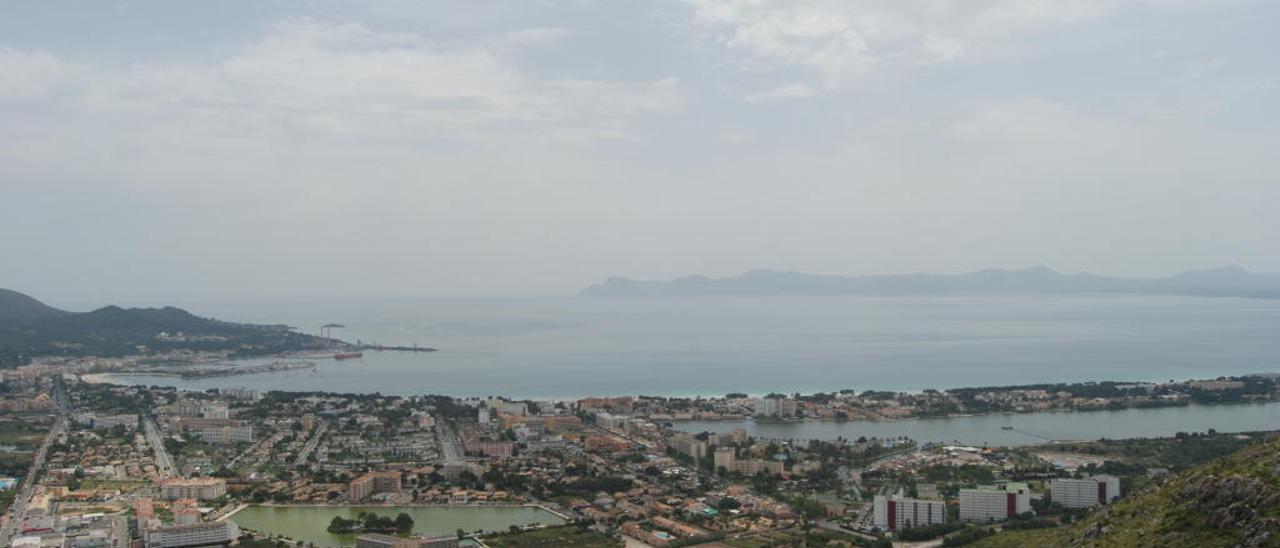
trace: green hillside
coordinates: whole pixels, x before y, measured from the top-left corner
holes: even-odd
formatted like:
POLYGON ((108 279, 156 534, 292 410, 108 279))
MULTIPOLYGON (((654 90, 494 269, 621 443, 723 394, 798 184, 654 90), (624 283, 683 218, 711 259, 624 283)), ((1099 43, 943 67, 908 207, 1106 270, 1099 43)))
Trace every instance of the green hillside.
POLYGON ((1275 438, 1154 484, 1117 503, 1094 512, 1078 524, 1057 529, 1003 532, 971 545, 983 547, 1048 546, 1114 547, 1159 546, 1163 548, 1244 547, 1280 546, 1280 438, 1275 438))
POLYGON ((14 291, 0 289, 0 368, 10 368, 27 363, 35 356, 96 356, 115 357, 133 354, 177 350, 206 351, 228 351, 236 355, 256 355, 323 347, 326 342, 316 337, 295 332, 285 325, 262 325, 227 322, 200 317, 178 308, 124 308, 109 306, 82 313, 68 312, 47 306, 35 299, 14 291), (162 335, 182 333, 181 338, 162 335))

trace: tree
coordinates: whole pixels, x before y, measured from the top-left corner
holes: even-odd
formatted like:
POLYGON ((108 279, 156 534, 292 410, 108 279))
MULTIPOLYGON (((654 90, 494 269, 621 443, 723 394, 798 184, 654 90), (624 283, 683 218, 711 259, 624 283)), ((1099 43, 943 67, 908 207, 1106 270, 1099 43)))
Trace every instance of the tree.
POLYGON ((395 527, 399 532, 404 533, 411 531, 414 525, 414 521, 407 513, 399 513, 395 519, 395 527))

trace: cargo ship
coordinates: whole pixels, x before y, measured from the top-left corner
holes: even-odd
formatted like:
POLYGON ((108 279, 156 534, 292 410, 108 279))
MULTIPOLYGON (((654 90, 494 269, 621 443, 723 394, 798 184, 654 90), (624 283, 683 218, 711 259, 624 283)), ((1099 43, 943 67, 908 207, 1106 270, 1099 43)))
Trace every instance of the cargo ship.
POLYGON ((362 357, 363 353, 360 351, 354 351, 352 352, 343 352, 335 353, 332 357, 336 360, 343 360, 362 357))

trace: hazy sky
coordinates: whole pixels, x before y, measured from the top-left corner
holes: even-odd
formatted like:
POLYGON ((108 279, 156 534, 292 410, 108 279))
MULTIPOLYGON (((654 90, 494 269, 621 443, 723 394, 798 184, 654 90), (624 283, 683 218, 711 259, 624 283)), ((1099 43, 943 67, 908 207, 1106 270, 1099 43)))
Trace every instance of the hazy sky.
POLYGON ((1262 271, 1280 269, 1280 2, 1234 0, 764 0, 321 2, 5 2, 0 9, 0 285, 56 301, 139 302, 321 297, 568 294, 610 275, 661 279, 693 273, 721 276, 761 267, 839 274, 947 272, 1044 264, 1063 270, 1146 276, 1233 263, 1262 271))

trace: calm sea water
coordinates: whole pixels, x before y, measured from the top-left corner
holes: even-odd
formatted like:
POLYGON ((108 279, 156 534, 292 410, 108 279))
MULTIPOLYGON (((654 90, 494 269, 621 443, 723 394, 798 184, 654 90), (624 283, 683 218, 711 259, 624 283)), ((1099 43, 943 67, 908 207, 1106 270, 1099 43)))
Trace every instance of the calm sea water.
POLYGON ((540 398, 635 394, 664 395, 829 391, 841 389, 912 389, 1090 380, 1168 380, 1280 370, 1280 300, 1101 295, 1063 296, 593 298, 375 301, 370 302, 188 305, 195 313, 230 320, 289 324, 311 333, 330 321, 349 326, 334 333, 348 340, 437 347, 440 352, 426 354, 366 352, 364 359, 320 362, 316 372, 291 372, 185 381, 167 377, 127 378, 127 382, 197 388, 246 386, 267 389, 471 396, 500 395, 540 398))

